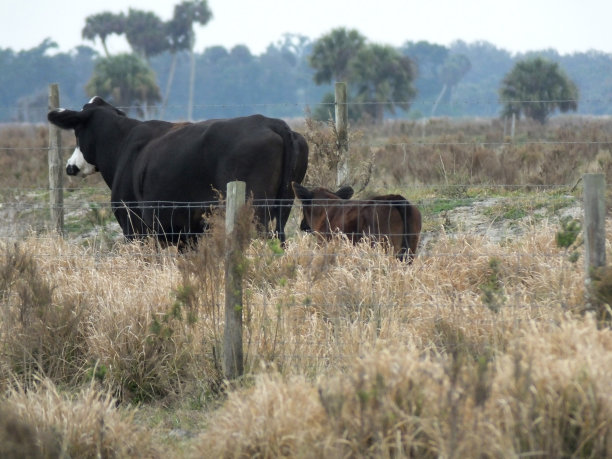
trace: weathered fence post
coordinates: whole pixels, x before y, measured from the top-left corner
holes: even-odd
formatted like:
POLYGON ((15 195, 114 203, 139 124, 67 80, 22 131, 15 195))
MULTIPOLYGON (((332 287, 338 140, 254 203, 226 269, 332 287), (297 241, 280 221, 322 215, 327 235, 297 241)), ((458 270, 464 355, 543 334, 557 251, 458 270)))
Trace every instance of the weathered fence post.
POLYGON ((585 253, 585 284, 587 287, 587 295, 593 276, 593 271, 597 268, 605 266, 606 259, 605 250, 605 179, 603 174, 584 174, 583 178, 584 190, 584 231, 585 253))
POLYGON ((338 137, 338 143, 339 161, 337 167, 337 186, 341 186, 344 183, 348 176, 348 157, 348 113, 347 96, 346 83, 342 82, 335 82, 335 110, 336 130, 338 137))
MULTIPOLYGON (((58 234, 63 235, 64 227, 63 187, 63 173, 61 147, 61 129, 49 122, 48 132, 49 136, 48 163, 49 167, 50 214, 52 227, 58 234)), ((49 88, 48 109, 53 110, 59 108, 59 91, 58 84, 50 84, 49 88)))
POLYGON ((235 379, 243 374, 242 318, 242 308, 243 304, 242 293, 242 275, 243 267, 241 262, 242 256, 234 228, 239 209, 245 204, 246 182, 231 182, 227 185, 226 208, 226 226, 227 244, 225 266, 225 320, 223 358, 224 372, 227 379, 235 379))

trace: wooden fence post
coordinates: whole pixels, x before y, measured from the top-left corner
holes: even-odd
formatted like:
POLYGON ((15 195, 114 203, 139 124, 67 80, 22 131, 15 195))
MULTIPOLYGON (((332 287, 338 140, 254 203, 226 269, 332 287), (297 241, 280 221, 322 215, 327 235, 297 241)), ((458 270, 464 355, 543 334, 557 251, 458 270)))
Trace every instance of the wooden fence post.
POLYGON ((348 118, 347 91, 345 82, 335 82, 335 110, 336 130, 338 137, 338 143, 339 161, 337 167, 337 186, 341 186, 348 177, 348 118))
MULTIPOLYGON (((51 223, 52 227, 58 234, 63 235, 64 230, 63 183, 63 170, 61 148, 61 129, 49 122, 48 132, 49 134, 49 144, 48 157, 49 175, 50 209, 51 223)), ((59 108, 59 91, 58 84, 49 84, 49 90, 48 107, 50 111, 59 108)))
POLYGON ((224 374, 227 379, 235 379, 243 374, 242 318, 243 301, 242 294, 242 275, 243 268, 241 264, 242 256, 234 229, 236 218, 240 209, 245 203, 246 186, 244 182, 231 182, 227 184, 226 209, 226 240, 227 244, 225 266, 225 323, 223 356, 224 374))
POLYGON ((587 287, 587 295, 592 279, 594 269, 605 266, 606 261, 605 246, 605 179, 603 174, 584 174, 583 178, 584 190, 584 231, 585 253, 585 284, 587 287))

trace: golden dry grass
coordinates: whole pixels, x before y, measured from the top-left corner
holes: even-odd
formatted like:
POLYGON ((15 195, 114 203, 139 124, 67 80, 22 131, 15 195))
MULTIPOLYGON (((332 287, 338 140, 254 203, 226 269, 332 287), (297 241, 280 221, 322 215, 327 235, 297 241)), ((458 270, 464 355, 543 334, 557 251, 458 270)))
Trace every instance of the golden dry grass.
POLYGON ((133 425, 133 410, 116 408, 116 401, 106 393, 98 391, 90 387, 69 395, 62 394, 55 384, 47 380, 42 380, 28 390, 18 386, 10 390, 0 405, 3 415, 0 422, 0 452, 3 457, 134 457, 151 458, 162 457, 151 438, 151 432, 133 425), (19 430, 22 434, 18 436, 10 435, 12 430, 19 430))
MULTIPOLYGON (((204 450, 216 457, 336 457, 340 456, 511 457, 522 455, 600 457, 611 452, 612 416, 612 332, 582 313, 584 306, 584 274, 581 261, 574 263, 555 244, 556 226, 541 222, 501 245, 479 235, 441 233, 411 267, 398 261, 378 247, 354 246, 341 238, 322 245, 306 234, 293 237, 282 255, 271 242, 255 238, 248 247, 244 305, 246 377, 236 384, 224 386, 220 371, 223 301, 222 235, 214 235, 196 252, 181 258, 172 250, 159 251, 152 246, 119 244, 105 253, 52 237, 30 237, 17 247, 2 246, 3 279, 0 348, 0 384, 4 391, 2 406, 13 413, 13 424, 31 430, 41 445, 47 434, 69 424, 71 430, 54 437, 61 447, 96 455, 100 447, 95 428, 79 418, 79 407, 99 400, 105 440, 114 432, 128 444, 148 439, 151 456, 179 446, 182 457, 197 457, 204 450), (186 437, 167 437, 177 429, 163 419, 166 406, 191 415, 186 437), (113 397, 123 406, 130 401, 145 404, 126 418, 109 400, 113 397), (30 268, 11 274, 15 259, 30 268), (64 415, 44 415, 55 403, 64 415), (64 401, 58 387, 62 387, 71 401, 64 401), (91 440, 77 440, 78 434, 93 436, 91 440), (40 397, 50 406, 42 409, 40 397)), ((118 456, 133 454, 117 448, 118 456)))

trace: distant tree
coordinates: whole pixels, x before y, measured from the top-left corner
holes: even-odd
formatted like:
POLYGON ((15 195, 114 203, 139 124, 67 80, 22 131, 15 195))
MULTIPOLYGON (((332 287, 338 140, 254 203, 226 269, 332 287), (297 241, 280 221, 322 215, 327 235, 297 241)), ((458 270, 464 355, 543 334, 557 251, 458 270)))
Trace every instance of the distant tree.
POLYGON ((310 65, 315 71, 313 78, 316 84, 329 83, 335 81, 347 81, 350 61, 356 56, 358 52, 364 48, 367 39, 356 30, 348 30, 345 28, 337 28, 319 38, 314 44, 312 52, 309 58, 310 65))
POLYGON ((52 63, 57 59, 51 57, 49 51, 57 49, 57 43, 50 38, 46 38, 38 45, 28 50, 22 50, 17 53, 9 50, 0 54, 0 101, 4 103, 10 99, 12 103, 16 103, 18 114, 13 118, 20 121, 32 121, 37 119, 37 113, 33 109, 36 102, 40 100, 40 94, 47 93, 48 81, 58 81, 49 79, 51 74, 57 77, 55 70, 58 68, 52 63))
POLYGON ((444 46, 423 41, 417 42, 407 42, 399 49, 402 53, 410 58, 416 65, 415 85, 417 92, 417 97, 424 102, 431 103, 437 98, 443 86, 440 77, 441 70, 449 54, 449 49, 444 46))
POLYGON ((427 42, 427 41, 412 42, 408 41, 399 49, 402 53, 410 58, 418 66, 418 72, 420 77, 436 77, 440 68, 446 60, 449 54, 449 49, 445 46, 427 42))
MULTIPOLYGON (((335 113, 335 93, 329 92, 324 94, 322 99, 320 103, 316 105, 315 109, 312 112, 312 118, 316 120, 325 122, 331 119, 334 119, 335 113)), ((359 118, 355 110, 349 110, 349 120, 356 120, 359 118)))
POLYGON ((17 109, 17 114, 15 118, 16 121, 29 123, 38 121, 37 115, 37 111, 39 111, 40 107, 44 107, 48 102, 48 91, 42 89, 19 98, 16 103, 17 109))
POLYGON ((107 37, 112 34, 120 35, 125 33, 126 21, 124 13, 116 14, 109 12, 104 12, 86 17, 86 24, 82 31, 82 38, 93 41, 97 38, 99 38, 102 44, 106 57, 109 57, 109 53, 107 48, 106 41, 107 37))
POLYGON ((267 108, 272 112, 276 113, 276 116, 289 116, 293 109, 282 105, 288 101, 296 101, 303 108, 309 100, 315 100, 322 96, 324 91, 319 90, 313 83, 313 70, 308 63, 311 46, 306 38, 297 35, 285 34, 282 39, 268 46, 265 52, 258 57, 257 61, 259 70, 254 69, 259 76, 256 82, 258 88, 257 102, 272 102, 278 104, 267 108))
POLYGON ((172 19, 166 23, 166 29, 168 44, 168 49, 172 57, 166 87, 164 93, 160 117, 162 117, 166 108, 176 69, 178 53, 182 51, 187 51, 191 49, 191 38, 188 29, 185 28, 185 24, 180 14, 177 17, 177 9, 175 5, 174 15, 172 19))
POLYGON ((231 60, 235 63, 244 65, 249 63, 253 61, 253 56, 249 49, 246 45, 235 45, 230 51, 229 56, 231 60))
POLYGON ((5 108, 0 110, 0 121, 16 120, 38 122, 46 121, 47 105, 46 99, 41 105, 40 94, 48 98, 48 86, 50 81, 58 83, 61 91, 61 101, 63 106, 82 105, 83 101, 86 96, 84 87, 87 80, 91 75, 94 59, 98 52, 87 46, 80 46, 68 52, 58 52, 56 43, 49 38, 45 38, 40 44, 33 48, 16 52, 9 49, 0 49, 0 106, 5 108))
POLYGON ((605 96, 607 94, 612 94, 612 59, 610 53, 599 51, 591 50, 584 53, 578 53, 568 54, 561 56, 556 60, 579 89, 581 101, 579 111, 595 115, 610 114, 610 98, 605 96))
POLYGON ((454 115, 458 114, 466 116, 484 116, 493 117, 498 116, 500 111, 499 98, 499 89, 505 74, 509 72, 517 60, 511 53, 485 41, 479 41, 468 44, 460 39, 450 44, 449 49, 451 55, 465 55, 471 63, 471 70, 461 79, 462 83, 453 88, 453 97, 468 102, 448 114, 454 115))
POLYGON ((169 44, 169 50, 172 55, 172 60, 162 106, 162 115, 166 106, 174 76, 177 60, 177 56, 180 51, 190 51, 192 69, 194 69, 193 48, 195 41, 193 29, 193 23, 197 22, 205 24, 209 21, 212 15, 205 2, 185 1, 175 6, 172 19, 166 25, 167 37, 169 44))
POLYGON ((273 46, 277 49, 282 52, 286 59, 291 60, 293 65, 298 65, 312 48, 312 43, 310 38, 304 35, 289 33, 285 33, 280 40, 277 41, 273 46))
MULTIPOLYGON (((315 100, 324 93, 317 88, 317 95, 313 94, 312 90, 313 86, 313 70, 308 61, 308 57, 312 53, 313 47, 313 41, 308 37, 303 35, 290 33, 285 33, 280 40, 275 43, 274 48, 281 54, 283 61, 287 63, 283 72, 292 79, 283 89, 285 97, 290 99, 295 98, 299 104, 305 105, 307 100, 315 100)), ((268 53, 273 53, 272 47, 268 47, 268 53)), ((261 65, 265 65, 263 61, 261 65)))
POLYGON ((99 95, 128 112, 134 106, 140 116, 148 116, 148 106, 159 102, 161 97, 155 74, 146 61, 133 54, 126 53, 98 60, 95 66, 93 74, 86 86, 86 90, 89 96, 99 95))
POLYGON ((193 107, 195 76, 195 57, 194 53, 195 39, 195 34, 193 28, 194 24, 206 25, 212 18, 212 13, 206 0, 186 0, 175 6, 174 15, 172 20, 173 24, 173 28, 177 31, 182 30, 187 47, 190 51, 190 73, 189 94, 187 118, 191 120, 193 116, 193 107))
POLYGON ((443 85, 442 89, 435 102, 432 108, 431 116, 434 116, 439 103, 446 97, 446 100, 450 101, 453 89, 469 71, 471 68, 471 62, 467 56, 460 54, 455 54, 447 57, 439 71, 439 78, 443 85))
POLYGON ((385 111, 395 114, 396 107, 406 110, 416 93, 413 84, 415 73, 414 65, 410 59, 391 46, 375 44, 371 44, 362 48, 351 61, 349 67, 351 86, 355 91, 355 100, 363 104, 361 109, 370 115, 378 123, 382 123, 385 111))
POLYGON ((220 62, 229 57, 229 52, 225 47, 218 45, 210 47, 206 48, 203 53, 203 60, 209 65, 215 65, 220 62))
POLYGON ((577 111, 578 90, 574 82, 570 80, 558 64, 540 57, 536 57, 517 62, 512 69, 503 79, 500 91, 501 101, 503 105, 503 116, 514 114, 520 117, 521 113, 530 118, 544 124, 553 112, 558 109, 562 112, 577 111))
POLYGON ((152 56, 163 53, 169 49, 169 45, 166 32, 166 28, 163 22, 158 16, 151 12, 143 11, 130 8, 125 23, 125 32, 127 40, 135 53, 147 60, 152 56))

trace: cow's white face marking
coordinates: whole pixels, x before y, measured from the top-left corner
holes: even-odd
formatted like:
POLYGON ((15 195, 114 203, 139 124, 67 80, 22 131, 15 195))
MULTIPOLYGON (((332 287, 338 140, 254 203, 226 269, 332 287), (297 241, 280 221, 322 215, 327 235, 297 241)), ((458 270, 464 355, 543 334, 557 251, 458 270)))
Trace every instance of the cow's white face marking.
POLYGON ((71 171, 71 170, 75 173, 67 172, 71 175, 75 175, 77 176, 84 177, 90 175, 98 171, 97 170, 96 167, 86 161, 78 145, 71 156, 68 160, 66 166, 67 171, 71 171))

